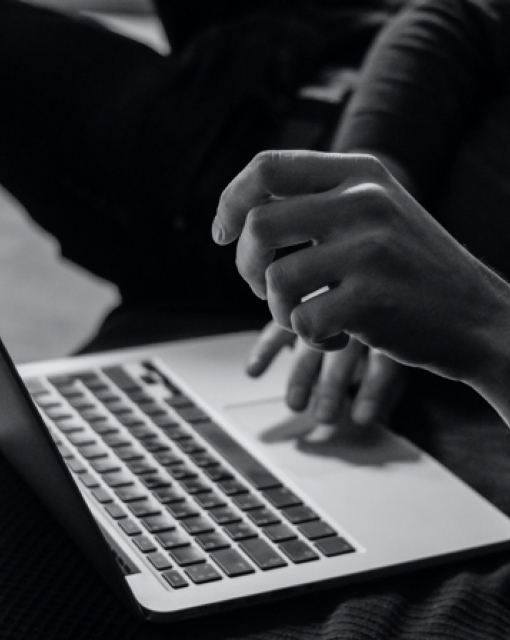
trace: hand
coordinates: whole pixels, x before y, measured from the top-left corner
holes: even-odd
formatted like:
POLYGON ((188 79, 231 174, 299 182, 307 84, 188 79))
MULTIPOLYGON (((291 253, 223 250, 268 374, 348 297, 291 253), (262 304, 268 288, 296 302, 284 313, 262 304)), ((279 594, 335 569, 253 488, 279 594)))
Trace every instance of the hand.
POLYGON ((280 326, 295 332, 312 348, 330 350, 344 347, 350 335, 403 363, 420 366, 449 377, 464 380, 476 387, 482 376, 488 384, 495 384, 495 370, 508 364, 498 361, 492 335, 508 324, 510 291, 507 284, 460 245, 423 209, 375 158, 365 155, 290 151, 260 153, 232 182, 223 193, 213 227, 217 243, 226 244, 238 238, 237 263, 239 271, 259 297, 267 299, 273 317, 280 326), (275 260, 276 249, 304 243, 306 247, 275 260))
POLYGON ((247 373, 255 377, 261 375, 267 368, 282 348, 294 344, 294 358, 287 386, 286 402, 291 409, 301 412, 312 402, 315 419, 320 423, 333 424, 338 422, 346 403, 352 404, 350 409, 352 421, 363 426, 388 419, 400 395, 403 385, 402 366, 378 351, 369 349, 352 337, 344 350, 325 354, 309 347, 292 333, 271 321, 261 333, 248 359, 247 373))

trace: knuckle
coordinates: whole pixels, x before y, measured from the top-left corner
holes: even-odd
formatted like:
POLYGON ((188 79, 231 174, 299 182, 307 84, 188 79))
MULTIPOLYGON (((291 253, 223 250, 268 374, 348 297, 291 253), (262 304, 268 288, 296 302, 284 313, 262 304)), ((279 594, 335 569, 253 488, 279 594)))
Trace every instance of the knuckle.
POLYGON ((265 150, 257 154, 253 160, 253 166, 256 173, 261 178, 263 183, 270 183, 275 175, 275 174, 280 163, 281 156, 281 152, 276 150, 265 150))
POLYGON ((266 271, 266 281, 268 289, 275 293, 286 293, 290 287, 291 281, 290 275, 284 260, 278 260, 269 265, 266 271))
POLYGON ((323 336, 319 328, 318 323, 311 322, 309 317, 303 311, 302 307, 296 307, 291 314, 291 322, 293 330, 309 345, 317 344, 323 341, 323 336))
POLYGON ((245 224, 246 229, 249 235, 253 237, 257 241, 264 244, 264 245, 271 241, 272 237, 273 237, 271 225, 271 219, 264 206, 258 206, 250 210, 247 216, 245 224))
POLYGON ((384 181, 388 178, 389 174, 387 170, 383 164, 376 156, 369 154, 361 154, 358 161, 361 169, 364 173, 372 177, 377 180, 384 181))

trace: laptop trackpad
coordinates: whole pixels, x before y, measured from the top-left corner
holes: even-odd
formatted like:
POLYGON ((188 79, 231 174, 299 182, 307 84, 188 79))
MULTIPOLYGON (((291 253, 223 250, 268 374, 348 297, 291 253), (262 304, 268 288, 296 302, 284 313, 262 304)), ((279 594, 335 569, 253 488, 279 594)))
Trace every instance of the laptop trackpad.
POLYGON ((297 414, 289 410, 282 399, 269 399, 245 404, 232 404, 224 408, 230 422, 259 450, 281 468, 296 478, 323 476, 355 467, 378 467, 416 461, 420 454, 416 449, 381 426, 363 428, 350 423, 348 407, 337 425, 317 425, 309 412, 297 414))

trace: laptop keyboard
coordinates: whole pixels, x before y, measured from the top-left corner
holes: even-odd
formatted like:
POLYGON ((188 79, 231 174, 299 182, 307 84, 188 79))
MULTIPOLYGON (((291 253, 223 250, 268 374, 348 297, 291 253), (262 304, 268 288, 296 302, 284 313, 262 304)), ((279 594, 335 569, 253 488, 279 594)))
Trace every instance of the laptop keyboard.
POLYGON ((131 374, 128 366, 116 366, 43 379, 39 378, 25 381, 34 400, 53 427, 52 434, 69 469, 152 568, 174 589, 250 574, 258 571, 281 570, 290 565, 316 561, 356 551, 351 544, 212 419, 172 382, 160 373, 152 362, 144 362, 142 375, 131 374), (165 384, 165 396, 152 393, 156 380, 165 384))

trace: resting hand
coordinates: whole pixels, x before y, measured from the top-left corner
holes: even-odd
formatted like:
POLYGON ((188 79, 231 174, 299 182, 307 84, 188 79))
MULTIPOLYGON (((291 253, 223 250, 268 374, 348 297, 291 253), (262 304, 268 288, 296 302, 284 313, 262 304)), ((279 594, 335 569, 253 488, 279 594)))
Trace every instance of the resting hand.
POLYGON ((301 411, 311 404, 317 422, 329 424, 337 423, 345 406, 352 403, 350 410, 352 421, 360 425, 365 425, 387 420, 398 399, 402 386, 402 366, 375 349, 369 349, 355 339, 351 339, 344 350, 326 353, 311 349, 292 333, 271 321, 261 333, 248 359, 247 372, 256 377, 264 372, 282 348, 294 344, 294 356, 287 387, 286 402, 292 410, 301 411))
POLYGON ((504 386, 497 376, 509 380, 508 361, 497 354, 509 341, 503 328, 510 324, 509 286, 464 249, 423 209, 375 158, 365 155, 289 151, 260 153, 223 192, 212 231, 217 242, 224 245, 238 238, 237 267, 257 295, 267 300, 274 319, 279 325, 297 333, 311 348, 330 350, 344 347, 350 335, 403 363, 420 366, 440 374, 465 381, 490 397, 496 387, 502 401, 504 386), (305 243, 305 248, 275 260, 276 249, 305 243), (311 295, 322 289, 321 295, 311 295))

